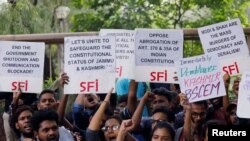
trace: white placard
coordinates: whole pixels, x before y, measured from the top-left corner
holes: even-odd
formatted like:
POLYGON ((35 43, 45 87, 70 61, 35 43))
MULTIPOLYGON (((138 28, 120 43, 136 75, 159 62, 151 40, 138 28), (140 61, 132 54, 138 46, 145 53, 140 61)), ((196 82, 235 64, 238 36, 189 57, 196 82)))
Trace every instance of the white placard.
POLYGON ((249 52, 248 47, 246 43, 245 37, 241 23, 239 19, 234 19, 232 20, 215 24, 199 28, 198 29, 199 36, 204 50, 205 54, 212 54, 217 56, 221 59, 230 58, 236 56, 249 56, 249 52))
POLYGON ((179 82, 175 79, 173 78, 177 77, 176 71, 177 73, 176 67, 172 67, 152 66, 139 66, 137 67, 136 68, 136 81, 141 82, 147 82, 164 83, 177 83, 179 82))
POLYGON ((135 52, 136 66, 168 66, 173 67, 176 60, 183 58, 183 30, 158 29, 136 29, 135 38, 135 52))
POLYGON ((156 29, 136 29, 135 40, 135 61, 136 59, 135 73, 136 81, 143 82, 167 83, 178 83, 174 78, 176 75, 175 61, 183 58, 183 30, 156 29))
POLYGON ((107 93, 111 87, 115 87, 115 37, 109 36, 83 36, 81 37, 65 37, 64 41, 65 49, 64 55, 65 57, 64 71, 67 73, 70 78, 69 84, 64 86, 64 93, 68 94, 89 93, 107 93))
POLYGON ((11 92, 16 91, 20 89, 23 91, 21 92, 30 93, 40 93, 43 89, 43 77, 45 49, 45 43, 26 42, 8 41, 1 41, 0 44, 0 62, 1 66, 0 73, 0 79, 3 81, 0 81, 0 90, 2 91, 11 92))
POLYGON ((133 79, 135 78, 134 73, 134 69, 135 65, 134 64, 135 60, 134 37, 134 30, 115 29, 101 29, 99 35, 104 36, 104 35, 111 36, 115 36, 116 38, 116 77, 121 78, 126 78, 133 79))
POLYGON ((246 57, 242 56, 238 56, 236 57, 229 58, 227 59, 223 59, 219 61, 220 63, 223 74, 227 73, 228 74, 232 76, 234 75, 238 75, 241 74, 246 71, 250 71, 250 57, 248 56, 246 57))
POLYGON ((177 62, 178 68, 178 77, 180 84, 181 91, 186 94, 188 99, 189 99, 189 102, 193 102, 198 101, 209 99, 226 95, 224 83, 220 67, 217 60, 217 57, 213 57, 208 55, 200 55, 202 56, 198 56, 187 58, 182 59, 177 62))
POLYGON ((246 72, 243 72, 241 80, 239 86, 239 91, 237 105, 237 116, 243 118, 250 118, 250 114, 249 110, 250 104, 250 71, 246 72))

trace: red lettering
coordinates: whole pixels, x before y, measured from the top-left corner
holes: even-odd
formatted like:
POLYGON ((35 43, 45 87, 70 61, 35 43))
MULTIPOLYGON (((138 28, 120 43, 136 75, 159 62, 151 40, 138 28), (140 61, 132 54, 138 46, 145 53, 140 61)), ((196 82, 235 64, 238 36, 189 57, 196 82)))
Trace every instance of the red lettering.
POLYGON ((230 73, 227 71, 227 66, 223 66, 223 71, 228 74, 230 73))
POLYGON ((156 77, 156 75, 155 77, 156 72, 151 72, 150 74, 151 78, 150 79, 151 81, 155 81, 156 77))
POLYGON ((19 83, 17 82, 12 82, 12 91, 18 90, 17 84, 19 83))
POLYGON ((80 82, 80 87, 83 88, 79 91, 82 92, 90 92, 91 90, 95 90, 97 93, 99 89, 99 86, 98 79, 94 80, 96 81, 84 82, 80 82))
POLYGON ((227 66, 223 66, 223 68, 222 68, 224 72, 230 75, 231 75, 236 72, 237 75, 239 73, 239 69, 237 63, 238 62, 234 62, 234 64, 227 66))
POLYGON ((116 73, 118 73, 118 76, 122 76, 122 66, 121 66, 117 68, 116 69, 116 73))
POLYGON ((85 84, 88 82, 82 82, 81 81, 80 86, 82 89, 82 90, 79 91, 81 92, 85 92, 86 90, 85 84))
POLYGON ((98 92, 99 85, 98 84, 98 79, 96 79, 96 92, 98 92))
POLYGON ((167 81, 167 70, 166 70, 162 72, 151 72, 150 75, 150 80, 153 81, 159 81, 163 79, 165 81, 167 81))
POLYGON ((13 91, 20 90, 24 91, 28 91, 28 80, 23 81, 25 82, 16 81, 12 82, 12 86, 11 90, 13 91))

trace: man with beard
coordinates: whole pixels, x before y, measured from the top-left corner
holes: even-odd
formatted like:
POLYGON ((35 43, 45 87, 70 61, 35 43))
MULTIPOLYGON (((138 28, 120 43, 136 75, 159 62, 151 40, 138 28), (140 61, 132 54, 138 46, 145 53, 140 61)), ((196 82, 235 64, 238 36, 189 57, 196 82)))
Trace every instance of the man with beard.
POLYGON ((34 135, 30 122, 30 118, 31 118, 33 114, 33 110, 28 106, 24 105, 18 108, 13 115, 11 120, 13 124, 11 125, 15 132, 19 138, 19 141, 25 141, 29 140, 29 141, 34 139, 34 135))
POLYGON ((203 141, 203 137, 204 138, 201 131, 202 127, 206 120, 206 112, 208 108, 207 102, 205 100, 203 101, 199 101, 191 103, 189 103, 187 98, 185 94, 180 94, 181 104, 183 106, 184 112, 184 123, 183 127, 178 128, 176 132, 175 140, 178 141, 188 140, 199 141, 203 141))
POLYGON ((59 124, 58 126, 59 121, 59 117, 56 111, 55 111, 51 109, 47 109, 43 110, 40 110, 35 112, 32 117, 31 119, 31 123, 34 131, 36 135, 38 140, 41 141, 59 141, 59 124))
MULTIPOLYGON (((38 110, 56 110, 58 105, 58 104, 55 98, 55 92, 49 89, 44 89, 46 90, 43 90, 39 96, 39 99, 37 105, 38 110)), ((74 141, 73 135, 65 128, 61 126, 59 127, 60 141, 74 141)), ((59 115, 58 116, 59 118, 59 115)))

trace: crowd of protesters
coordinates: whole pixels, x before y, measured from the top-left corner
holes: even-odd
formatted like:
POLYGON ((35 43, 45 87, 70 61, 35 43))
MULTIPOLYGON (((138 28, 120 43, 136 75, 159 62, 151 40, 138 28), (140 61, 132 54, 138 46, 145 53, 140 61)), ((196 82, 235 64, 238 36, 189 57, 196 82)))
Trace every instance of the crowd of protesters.
MULTIPOLYGON (((66 116, 65 111, 68 97, 67 93, 62 95, 61 99, 56 99, 57 95, 53 90, 47 89, 43 90, 39 95, 24 93, 20 91, 9 93, 4 92, 0 93, 0 98, 5 99, 5 105, 3 117, 5 133, 7 141, 103 141, 207 141, 208 132, 207 129, 209 125, 244 125, 249 124, 250 120, 237 117, 236 113, 237 105, 237 98, 240 79, 235 80, 233 87, 233 91, 235 95, 235 99, 229 100, 228 94, 224 96, 206 100, 190 103, 184 93, 182 93, 178 84, 166 84, 158 86, 152 84, 148 85, 144 83, 133 80, 118 80, 116 86, 116 94, 112 87, 103 98, 95 94, 78 94, 71 109, 70 116, 66 116)), ((60 86, 62 87, 71 81, 65 72, 60 76, 60 86)), ((223 77, 226 90, 228 90, 230 79, 228 74, 223 77)))

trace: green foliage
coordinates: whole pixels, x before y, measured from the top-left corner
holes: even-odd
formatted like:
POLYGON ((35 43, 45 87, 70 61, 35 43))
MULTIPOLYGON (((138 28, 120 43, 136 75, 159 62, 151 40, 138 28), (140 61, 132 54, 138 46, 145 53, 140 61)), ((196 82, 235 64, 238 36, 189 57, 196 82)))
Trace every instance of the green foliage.
MULTIPOLYGON (((0 34, 14 34, 59 32, 59 24, 54 15, 57 7, 63 3, 61 2, 67 3, 71 10, 70 18, 70 30, 74 32, 85 31, 98 31, 102 28, 124 29, 147 28, 174 28, 196 28, 224 21, 236 18, 240 19, 244 28, 249 26, 246 10, 250 5, 250 0, 167 0, 118 0, 120 1, 101 0, 41 0, 35 5, 32 4, 31 0, 18 0, 15 6, 8 4, 1 5, 0 20, 1 18, 0 27, 0 34)), ((186 57, 203 54, 203 51, 200 42, 196 40, 192 41, 184 41, 184 57, 186 57)), ((50 53, 50 57, 54 58, 51 64, 57 64, 57 46, 51 45, 54 47, 45 53, 50 53)))
MULTIPOLYGON (((59 4, 59 0, 53 1, 55 0, 39 0, 37 4, 33 6, 33 1, 31 0, 18 0, 16 4, 14 5, 7 3, 0 5, 1 10, 0 15, 1 22, 0 23, 0 34, 21 34, 42 33, 46 33, 58 31, 57 29, 58 27, 54 15, 55 7, 56 9, 59 4)), ((55 45, 50 48, 46 47, 46 55, 51 59, 52 63, 50 67, 46 64, 45 68, 49 69, 51 67, 52 67, 52 71, 57 71, 57 46, 56 47, 55 45)), ((51 71, 49 76, 50 78, 51 79, 45 80, 45 87, 47 87, 52 82, 52 78, 56 77, 51 71)))
POLYGON ((0 19, 1 17, 0 28, 0 34, 20 34, 41 33, 47 33, 52 31, 52 26, 51 26, 53 21, 54 9, 56 7, 56 3, 54 1, 48 0, 38 1, 37 5, 33 5, 30 0, 18 0, 18 2, 14 5, 8 4, 10 3, 2 4, 1 6, 0 19))
POLYGON ((243 25, 248 26, 249 24, 247 19, 246 8, 250 6, 249 1, 245 0, 222 0, 218 1, 210 0, 126 0, 120 1, 98 0, 73 0, 71 4, 83 13, 73 15, 71 19, 72 25, 72 31, 98 31, 102 28, 114 28, 133 29, 138 27, 141 28, 195 28, 224 21, 235 18, 240 18, 243 25), (195 14, 196 20, 192 20, 188 17, 184 19, 191 10, 195 14), (204 15, 201 14, 204 7, 210 10, 211 14, 204 15))
MULTIPOLYGON (((141 0, 137 0, 135 1, 133 0, 124 2, 118 1, 111 2, 111 1, 100 0, 96 1, 95 0, 93 1, 84 1, 81 7, 78 6, 79 10, 83 11, 82 12, 82 13, 74 15, 71 19, 73 26, 71 30, 74 31, 96 31, 102 28, 114 28, 133 29, 137 27, 149 27, 152 22, 150 11, 151 13, 150 4, 141 0)), ((74 0, 73 3, 81 3, 81 1, 78 1, 74 0)))
POLYGON ((50 87, 53 83, 55 80, 54 80, 50 77, 49 79, 45 80, 44 79, 44 84, 43 88, 46 89, 50 88, 50 87))
MULTIPOLYGON (((196 28, 220 22, 236 18, 240 18, 243 26, 247 27, 249 25, 246 12, 246 8, 250 6, 250 2, 247 0, 221 0, 217 1, 211 0, 124 0, 120 1, 98 0, 73 0, 72 5, 81 12, 73 15, 72 14, 71 21, 72 26, 71 31, 75 32, 82 31, 98 31, 102 28, 124 29, 147 28, 196 28)), ((185 41, 184 46, 184 57, 186 57, 203 54, 203 50, 199 41, 185 41)))
POLYGON ((184 54, 183 52, 184 56, 182 57, 187 58, 185 57, 190 57, 199 55, 204 54, 204 52, 201 45, 200 41, 196 40, 186 40, 188 41, 184 41, 184 54))

